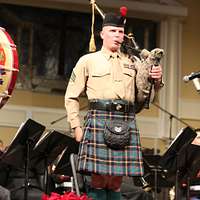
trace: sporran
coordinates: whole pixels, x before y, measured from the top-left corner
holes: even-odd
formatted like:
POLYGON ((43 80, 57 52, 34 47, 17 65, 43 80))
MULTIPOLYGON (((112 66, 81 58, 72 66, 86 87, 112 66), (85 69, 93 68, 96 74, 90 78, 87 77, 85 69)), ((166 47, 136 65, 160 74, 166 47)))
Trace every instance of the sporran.
POLYGON ((129 144, 130 140, 130 136, 129 129, 130 129, 129 124, 127 121, 115 120, 109 120, 105 122, 104 136, 104 140, 107 146, 112 149, 118 150, 123 149, 129 144))

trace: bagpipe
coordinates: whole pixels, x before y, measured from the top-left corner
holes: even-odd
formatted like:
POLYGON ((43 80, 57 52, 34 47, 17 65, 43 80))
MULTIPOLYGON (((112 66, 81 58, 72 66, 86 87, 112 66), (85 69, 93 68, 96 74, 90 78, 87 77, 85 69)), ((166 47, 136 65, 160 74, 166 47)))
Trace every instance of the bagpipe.
POLYGON ((10 97, 12 93, 17 79, 17 75, 19 71, 18 66, 18 55, 17 51, 16 46, 13 41, 11 37, 8 33, 4 28, 0 27, 0 108, 2 108, 10 97))
MULTIPOLYGON (((124 40, 122 44, 121 43, 121 47, 120 51, 125 54, 128 55, 131 60, 134 61, 136 56, 141 60, 142 64, 144 64, 150 68, 148 69, 151 69, 153 65, 158 66, 160 63, 164 55, 164 50, 159 48, 156 48, 150 51, 146 49, 140 49, 135 40, 133 33, 128 33, 130 34, 124 34, 124 40)), ((89 47, 89 51, 92 51, 90 52, 96 51, 95 43, 94 38, 94 31, 95 11, 96 9, 103 19, 105 18, 105 14, 99 7, 96 3, 95 0, 90 0, 90 2, 92 10, 92 18, 91 35, 89 47)), ((149 81, 151 83, 149 91, 147 96, 144 102, 143 102, 138 103, 138 110, 135 112, 138 112, 143 108, 149 109, 150 100, 151 96, 151 92, 154 84, 154 80, 153 79, 149 81)), ((126 16, 127 8, 123 6, 123 7, 120 8, 120 12, 121 16, 125 17, 126 16)))

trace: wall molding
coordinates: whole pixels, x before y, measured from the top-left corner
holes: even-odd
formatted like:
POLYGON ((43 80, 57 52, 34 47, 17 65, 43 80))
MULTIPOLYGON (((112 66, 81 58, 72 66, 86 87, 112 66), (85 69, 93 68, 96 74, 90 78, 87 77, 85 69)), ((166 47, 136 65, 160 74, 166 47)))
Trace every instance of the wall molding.
MULTIPOLYGON (((60 131, 69 131, 70 129, 69 125, 67 121, 65 109, 49 108, 41 107, 25 106, 11 105, 7 104, 0 111, 0 127, 10 127, 19 128, 20 124, 30 118, 44 125, 48 129, 54 129, 60 131), (62 119, 56 123, 52 124, 50 123, 58 119, 62 119)), ((162 118, 160 116, 156 117, 137 116, 137 124, 140 130, 141 137, 152 138, 161 138, 168 137, 166 134, 169 131, 165 130, 161 130, 165 128, 160 126, 162 118), (163 136, 163 131, 165 134, 163 136)), ((179 109, 180 113, 178 117, 189 120, 200 120, 200 109, 199 102, 187 99, 180 99, 179 109)), ((83 110, 80 114, 82 121, 87 111, 83 110)), ((165 121, 165 123, 169 123, 169 121, 165 121)))

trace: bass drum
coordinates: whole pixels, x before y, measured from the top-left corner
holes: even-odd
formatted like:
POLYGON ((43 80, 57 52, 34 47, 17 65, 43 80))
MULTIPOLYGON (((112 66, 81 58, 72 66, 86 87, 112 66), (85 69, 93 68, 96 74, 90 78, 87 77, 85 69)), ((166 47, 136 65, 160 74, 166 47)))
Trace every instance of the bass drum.
POLYGON ((18 56, 16 48, 16 46, 10 36, 6 31, 4 28, 0 27, 0 108, 2 108, 10 97, 14 88, 17 78, 18 70, 19 72, 18 65, 18 56))

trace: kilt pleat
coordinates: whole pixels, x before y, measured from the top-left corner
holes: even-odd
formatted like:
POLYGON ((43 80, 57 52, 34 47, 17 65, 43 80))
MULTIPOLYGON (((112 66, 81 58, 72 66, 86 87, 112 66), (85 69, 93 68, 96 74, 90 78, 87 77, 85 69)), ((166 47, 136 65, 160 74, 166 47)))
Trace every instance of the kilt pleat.
POLYGON ((140 140, 139 132, 136 126, 135 115, 134 113, 129 113, 127 114, 119 112, 111 112, 95 110, 89 110, 86 117, 84 128, 84 136, 80 146, 78 158, 78 171, 85 173, 93 173, 105 175, 120 176, 143 176, 143 167, 141 147, 140 140), (115 150, 108 148, 104 142, 104 132, 105 122, 108 120, 113 120, 113 119, 126 121, 131 125, 129 130, 131 135, 129 145, 122 150, 115 150))

